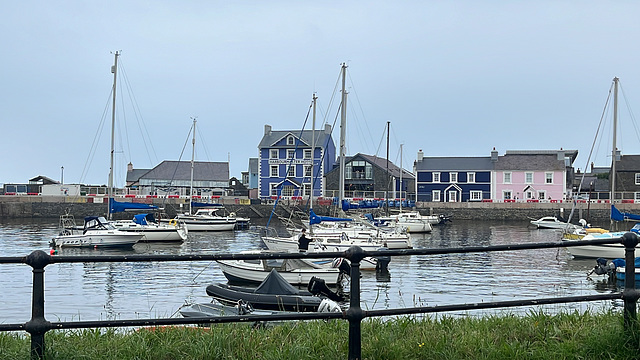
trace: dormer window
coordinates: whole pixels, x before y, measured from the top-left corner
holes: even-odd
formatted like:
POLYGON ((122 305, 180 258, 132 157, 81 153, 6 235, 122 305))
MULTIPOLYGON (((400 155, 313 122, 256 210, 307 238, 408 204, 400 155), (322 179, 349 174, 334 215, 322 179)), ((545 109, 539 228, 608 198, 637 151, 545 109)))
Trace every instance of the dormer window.
POLYGON ((295 138, 293 136, 289 136, 287 139, 287 145, 295 145, 295 138))

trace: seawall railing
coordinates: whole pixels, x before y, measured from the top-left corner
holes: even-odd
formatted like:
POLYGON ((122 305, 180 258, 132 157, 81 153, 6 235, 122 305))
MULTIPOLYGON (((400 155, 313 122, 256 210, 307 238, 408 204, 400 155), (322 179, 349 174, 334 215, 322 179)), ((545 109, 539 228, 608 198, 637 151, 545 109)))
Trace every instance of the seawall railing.
POLYGON ((22 257, 0 257, 0 264, 26 264, 32 267, 33 276, 32 295, 32 317, 27 323, 0 324, 0 331, 27 331, 31 337, 31 359, 45 359, 45 335, 49 330, 176 325, 295 320, 328 319, 343 319, 349 321, 348 346, 348 359, 361 359, 361 324, 363 319, 374 317, 434 313, 456 311, 543 305, 620 299, 624 301, 623 314, 625 330, 634 334, 638 332, 637 305, 640 294, 635 288, 635 248, 638 243, 638 236, 630 231, 620 238, 555 242, 469 247, 393 250, 377 251, 365 251, 355 245, 344 252, 302 253, 217 254, 203 255, 118 255, 76 256, 50 255, 40 249, 22 257), (50 322, 45 317, 45 292, 44 273, 45 267, 52 264, 72 263, 125 262, 137 262, 208 261, 241 259, 250 260, 263 259, 332 258, 341 257, 348 259, 351 263, 350 299, 348 310, 341 312, 315 313, 300 313, 269 315, 251 315, 212 317, 139 319, 125 320, 69 321, 50 322), (526 299, 505 301, 428 306, 375 310, 363 310, 360 305, 360 261, 369 256, 405 256, 409 255, 424 256, 444 254, 507 251, 612 244, 622 243, 625 247, 625 286, 623 291, 606 294, 526 299))

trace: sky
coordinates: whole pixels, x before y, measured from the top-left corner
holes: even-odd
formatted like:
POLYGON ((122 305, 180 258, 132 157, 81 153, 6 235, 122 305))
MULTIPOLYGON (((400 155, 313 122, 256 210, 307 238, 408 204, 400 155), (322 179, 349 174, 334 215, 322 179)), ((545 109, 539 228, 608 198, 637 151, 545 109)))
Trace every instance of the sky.
MULTIPOLYGON (((138 169, 151 168, 165 160, 191 160, 191 118, 197 118, 196 161, 230 161, 230 176, 240 177, 251 157, 258 157, 258 146, 267 123, 277 130, 311 129, 311 119, 307 117, 313 93, 318 95, 317 129, 336 121, 341 63, 347 63, 347 155, 362 153, 387 157, 387 122, 389 126, 389 160, 410 170, 419 149, 427 156, 489 156, 494 146, 502 156, 506 150, 579 150, 574 167, 584 169, 590 161, 601 167, 610 165, 612 130, 601 129, 602 139, 594 141, 614 77, 620 77, 618 148, 625 154, 640 154, 640 142, 632 111, 640 109, 640 20, 640 2, 630 1, 311 1, 54 1, 5 1, 0 21, 0 122, 2 126, 0 183, 24 183, 40 174, 65 183, 106 184, 109 172, 113 51, 121 51, 117 100, 114 174, 116 186, 123 186, 128 162, 138 169)), ((334 143, 339 146, 339 118, 333 133, 334 143)))

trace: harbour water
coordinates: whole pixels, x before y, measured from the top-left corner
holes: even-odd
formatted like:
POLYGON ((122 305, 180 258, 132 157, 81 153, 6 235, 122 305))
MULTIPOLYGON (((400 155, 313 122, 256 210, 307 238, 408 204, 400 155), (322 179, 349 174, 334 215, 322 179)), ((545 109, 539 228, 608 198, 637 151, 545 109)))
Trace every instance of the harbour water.
MULTIPOLYGON (((377 277, 375 272, 364 272, 361 281, 363 309, 376 309, 470 303, 563 296, 585 295, 615 291, 615 285, 586 277, 596 261, 573 259, 564 248, 504 252, 395 257, 389 264, 389 277, 377 277)), ((45 268, 45 314, 48 321, 74 321, 176 317, 181 306, 188 302, 210 302, 204 287, 213 282, 227 282, 216 262, 201 262, 51 264, 45 268)), ((560 233, 554 230, 539 230, 528 227, 526 222, 499 222, 455 221, 444 226, 437 226, 431 234, 411 235, 414 247, 437 248, 559 241, 560 233)), ((119 254, 202 254, 225 253, 264 248, 257 230, 240 230, 232 232, 191 233, 184 244, 138 244, 131 250, 62 249, 62 255, 119 254)), ((0 256, 24 256, 35 250, 49 251, 49 240, 59 231, 56 220, 0 220, 0 256)), ((3 283, 0 299, 4 311, 0 317, 0 323, 20 323, 30 320, 32 274, 29 265, 0 264, 3 283)), ((551 312, 581 310, 605 311, 621 304, 608 302, 550 305, 541 309, 551 312)), ((495 310, 458 313, 454 315, 469 315, 501 312, 524 313, 538 308, 516 308, 508 310, 495 310)))

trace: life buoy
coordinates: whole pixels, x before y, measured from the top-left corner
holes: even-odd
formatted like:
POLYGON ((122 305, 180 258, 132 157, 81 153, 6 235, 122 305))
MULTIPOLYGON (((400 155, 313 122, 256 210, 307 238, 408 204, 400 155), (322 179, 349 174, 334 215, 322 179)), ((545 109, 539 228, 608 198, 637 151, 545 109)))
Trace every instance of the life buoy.
POLYGON ((177 221, 176 219, 172 219, 169 221, 169 225, 176 226, 177 226, 177 221))

